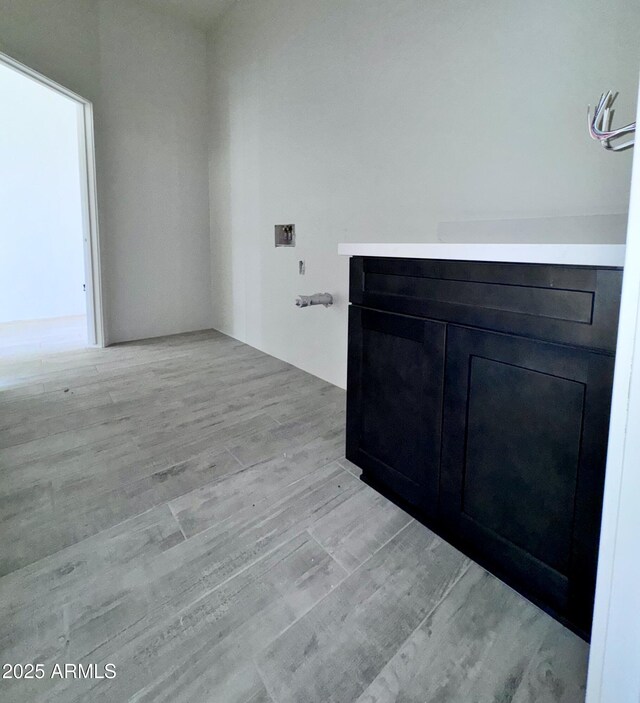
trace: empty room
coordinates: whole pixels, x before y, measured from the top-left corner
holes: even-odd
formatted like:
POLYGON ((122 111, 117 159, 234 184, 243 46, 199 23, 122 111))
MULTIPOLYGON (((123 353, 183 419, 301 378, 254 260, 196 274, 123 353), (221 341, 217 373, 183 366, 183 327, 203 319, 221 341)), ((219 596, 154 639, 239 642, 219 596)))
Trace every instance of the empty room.
POLYGON ((634 0, 95 0, 0 0, 0 700, 4 703, 156 702, 179 703, 636 703, 640 702, 640 160, 635 144, 640 68, 640 5, 634 0))

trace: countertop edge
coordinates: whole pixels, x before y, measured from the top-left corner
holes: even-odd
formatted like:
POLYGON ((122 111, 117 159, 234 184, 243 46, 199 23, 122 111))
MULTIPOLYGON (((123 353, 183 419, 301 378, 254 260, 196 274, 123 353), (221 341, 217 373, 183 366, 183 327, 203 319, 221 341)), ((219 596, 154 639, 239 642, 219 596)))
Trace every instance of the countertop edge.
POLYGON ((435 243, 339 243, 338 254, 342 256, 364 256, 388 258, 404 258, 491 262, 502 263, 528 263, 623 268, 626 248, 623 244, 464 244, 435 243))

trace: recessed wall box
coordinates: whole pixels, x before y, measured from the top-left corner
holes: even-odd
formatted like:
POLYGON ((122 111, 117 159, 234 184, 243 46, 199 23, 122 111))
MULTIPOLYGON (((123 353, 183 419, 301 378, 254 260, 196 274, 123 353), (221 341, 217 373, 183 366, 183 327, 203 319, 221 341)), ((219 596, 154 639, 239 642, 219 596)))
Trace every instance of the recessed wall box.
POLYGON ((291 247, 295 246, 295 224, 286 224, 284 225, 275 225, 275 247, 291 247))

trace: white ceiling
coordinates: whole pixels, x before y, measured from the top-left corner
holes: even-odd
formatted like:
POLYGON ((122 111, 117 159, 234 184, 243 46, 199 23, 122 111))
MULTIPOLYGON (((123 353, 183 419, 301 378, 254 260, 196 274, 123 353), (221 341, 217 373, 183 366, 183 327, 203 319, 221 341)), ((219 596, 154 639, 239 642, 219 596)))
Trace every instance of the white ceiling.
POLYGON ((236 0, 144 0, 145 4, 153 6, 161 10, 169 11, 173 14, 179 15, 187 18, 207 28, 214 24, 229 6, 230 7, 236 0))

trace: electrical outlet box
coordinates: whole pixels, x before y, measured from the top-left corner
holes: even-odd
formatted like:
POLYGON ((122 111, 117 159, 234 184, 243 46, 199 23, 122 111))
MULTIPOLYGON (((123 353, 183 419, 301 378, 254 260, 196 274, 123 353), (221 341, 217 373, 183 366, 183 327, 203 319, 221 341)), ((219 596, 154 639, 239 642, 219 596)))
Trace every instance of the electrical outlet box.
POLYGON ((295 247, 295 224, 286 224, 284 225, 275 225, 275 247, 295 247))

